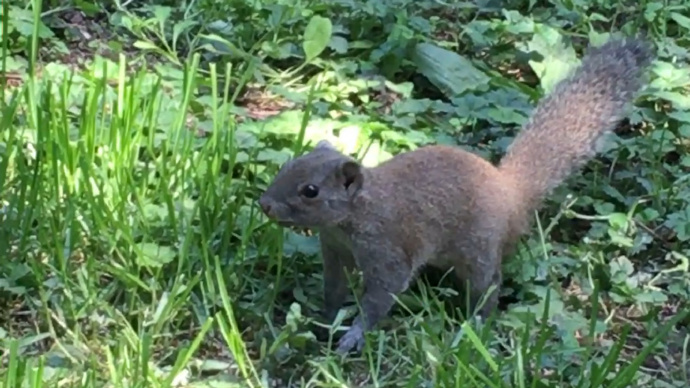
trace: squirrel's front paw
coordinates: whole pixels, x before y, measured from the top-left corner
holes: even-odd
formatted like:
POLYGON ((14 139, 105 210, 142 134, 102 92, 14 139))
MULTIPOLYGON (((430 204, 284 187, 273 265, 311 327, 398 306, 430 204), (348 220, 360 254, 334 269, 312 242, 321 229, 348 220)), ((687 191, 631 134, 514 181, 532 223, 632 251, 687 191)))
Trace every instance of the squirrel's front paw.
POLYGON ((364 344, 364 331, 359 324, 354 324, 340 339, 338 344, 337 353, 343 355, 347 353, 354 348, 357 352, 361 352, 364 344))

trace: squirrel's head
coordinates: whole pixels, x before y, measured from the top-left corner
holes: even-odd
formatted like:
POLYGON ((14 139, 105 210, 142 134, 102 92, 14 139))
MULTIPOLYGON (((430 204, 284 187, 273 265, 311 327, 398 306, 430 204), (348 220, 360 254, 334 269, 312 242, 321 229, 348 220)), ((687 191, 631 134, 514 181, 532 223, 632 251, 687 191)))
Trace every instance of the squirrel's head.
POLYGON ((348 217, 352 201, 361 189, 364 179, 362 166, 352 158, 339 152, 328 141, 324 140, 318 143, 312 151, 289 161, 282 167, 272 182, 259 199, 259 204, 264 213, 279 224, 285 226, 320 227, 337 225, 348 217))

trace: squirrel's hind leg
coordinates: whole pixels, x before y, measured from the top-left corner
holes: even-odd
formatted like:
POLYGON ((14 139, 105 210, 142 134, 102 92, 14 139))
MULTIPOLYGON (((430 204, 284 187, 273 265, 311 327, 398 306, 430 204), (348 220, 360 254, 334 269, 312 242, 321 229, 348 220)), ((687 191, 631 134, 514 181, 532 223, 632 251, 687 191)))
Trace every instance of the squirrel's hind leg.
POLYGON ((472 244, 470 249, 462 249, 461 257, 466 265, 457 265, 454 269, 457 284, 461 287, 459 291, 469 299, 469 306, 463 303, 463 314, 467 317, 476 313, 485 319, 493 312, 498 305, 498 299, 499 291, 502 281, 500 248, 498 244, 487 242, 483 244, 472 244), (465 310, 468 306, 469 311, 465 310))

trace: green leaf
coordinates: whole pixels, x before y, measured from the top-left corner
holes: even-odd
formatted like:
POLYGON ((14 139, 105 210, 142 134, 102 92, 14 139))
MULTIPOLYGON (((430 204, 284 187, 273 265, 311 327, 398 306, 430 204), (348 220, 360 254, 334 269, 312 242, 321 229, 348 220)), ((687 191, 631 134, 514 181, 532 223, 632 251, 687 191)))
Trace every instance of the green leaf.
POLYGON ((198 36, 202 45, 200 46, 211 52, 226 55, 233 59, 238 58, 249 60, 251 56, 229 41, 215 34, 202 35, 204 34, 198 36))
POLYGON ((635 300, 640 303, 653 303, 657 304, 664 303, 668 301, 668 297, 661 292, 657 291, 650 290, 652 291, 646 291, 638 294, 634 296, 635 300))
POLYGON ((667 113, 668 117, 675 119, 675 120, 687 123, 690 123, 690 111, 684 110, 676 110, 667 113))
POLYGON ((160 49, 154 44, 150 42, 138 40, 133 43, 134 47, 144 50, 151 50, 160 51, 160 49))
POLYGON ((289 231, 285 236, 283 252, 286 256, 290 256, 299 253, 309 256, 317 255, 320 251, 318 238, 313 236, 306 236, 289 231))
MULTIPOLYGON (((33 35, 34 31, 34 23, 32 11, 19 9, 11 6, 9 14, 10 25, 14 27, 19 34, 28 37, 33 35)), ((52 30, 48 27, 40 20, 37 21, 38 27, 38 35, 40 39, 52 38, 55 36, 52 30)))
POLYGON ((690 109, 690 97, 682 93, 666 91, 659 91, 654 94, 654 96, 672 103, 675 108, 681 110, 685 109, 686 110, 690 109))
POLYGON ((685 209, 669 214, 665 223, 665 225, 673 229, 676 234, 677 238, 682 241, 686 241, 690 240, 690 207, 686 207, 685 209))
POLYGON ((212 359, 208 359, 203 361, 199 367, 200 370, 206 372, 216 372, 228 370, 232 365, 232 364, 226 361, 216 360, 212 359))
POLYGON ((344 54, 346 53, 348 49, 348 44, 349 46, 347 39, 344 38, 340 36, 333 36, 330 41, 329 43, 329 47, 339 54, 344 54))
POLYGON ((259 161, 263 162, 270 161, 278 165, 281 165, 287 162, 290 158, 291 154, 285 150, 262 149, 256 154, 255 161, 259 161))
POLYGON ((681 14, 676 12, 672 12, 670 15, 673 20, 679 25, 685 28, 686 29, 690 30, 690 18, 686 17, 681 14))
POLYGON ((176 254, 171 247, 163 246, 153 243, 141 243, 137 245, 143 254, 139 256, 139 263, 144 266, 151 267, 159 267, 171 262, 174 258, 176 254))
POLYGON ((616 230, 626 230, 628 226, 628 222, 629 222, 627 214, 616 212, 618 213, 613 213, 609 215, 608 220, 609 224, 616 230))
POLYGON ((323 52, 330 42, 332 33, 332 23, 329 19, 316 15, 314 15, 310 20, 304 31, 304 37, 303 48, 306 57, 306 61, 311 61, 323 52))
POLYGON ((634 267, 631 261, 627 257, 623 256, 619 256, 613 260, 609 264, 609 269, 610 267, 612 281, 616 283, 624 283, 628 277, 634 273, 634 267))
POLYGON ((421 43, 416 46, 413 58, 419 72, 426 77, 445 94, 450 97, 454 97, 460 95, 469 90, 485 89, 491 79, 485 74, 474 66, 471 61, 464 57, 453 52, 439 47, 429 43, 421 43))
POLYGON ((162 28, 165 22, 170 16, 172 10, 170 7, 166 6, 160 6, 156 5, 154 6, 153 7, 153 11, 155 19, 159 22, 159 24, 162 28))
POLYGON ((173 42, 173 47, 176 47, 178 39, 181 33, 188 30, 197 24, 198 23, 192 20, 184 20, 180 22, 175 24, 173 28, 173 36, 172 34, 173 42))
POLYGON ((556 29, 542 26, 535 31, 536 32, 532 39, 528 44, 528 49, 541 55, 543 58, 542 62, 530 61, 529 63, 535 73, 539 76, 542 89, 547 94, 551 92, 556 84, 569 74, 574 67, 580 63, 575 52, 571 46, 567 46, 563 41, 562 36, 556 29))

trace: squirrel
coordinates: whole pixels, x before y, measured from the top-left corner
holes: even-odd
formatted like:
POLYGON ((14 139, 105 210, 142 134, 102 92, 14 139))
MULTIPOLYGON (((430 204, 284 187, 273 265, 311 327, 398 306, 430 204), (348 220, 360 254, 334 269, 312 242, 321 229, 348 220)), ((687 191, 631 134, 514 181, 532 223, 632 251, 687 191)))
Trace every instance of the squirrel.
POLYGON ((623 119, 642 84, 642 73, 653 60, 651 50, 646 42, 629 38, 612 40, 598 47, 590 47, 577 70, 557 84, 551 93, 541 99, 497 166, 470 152, 446 145, 429 145, 399 154, 375 167, 365 167, 353 158, 340 152, 326 140, 322 140, 310 151, 285 163, 259 198, 259 205, 268 218, 281 226, 296 226, 317 229, 323 262, 324 316, 332 321, 348 295, 346 271, 361 269, 364 285, 360 312, 338 343, 336 352, 343 354, 355 349, 361 352, 364 342, 364 334, 388 314, 394 303, 394 296, 405 291, 421 268, 426 265, 452 271, 461 283, 469 282, 469 301, 475 306, 493 285, 494 290, 478 310, 479 319, 486 318, 497 307, 499 287, 502 281, 501 264, 504 257, 513 254, 519 238, 529 230, 530 218, 547 194, 596 155, 597 141, 606 133, 614 130, 623 119))

